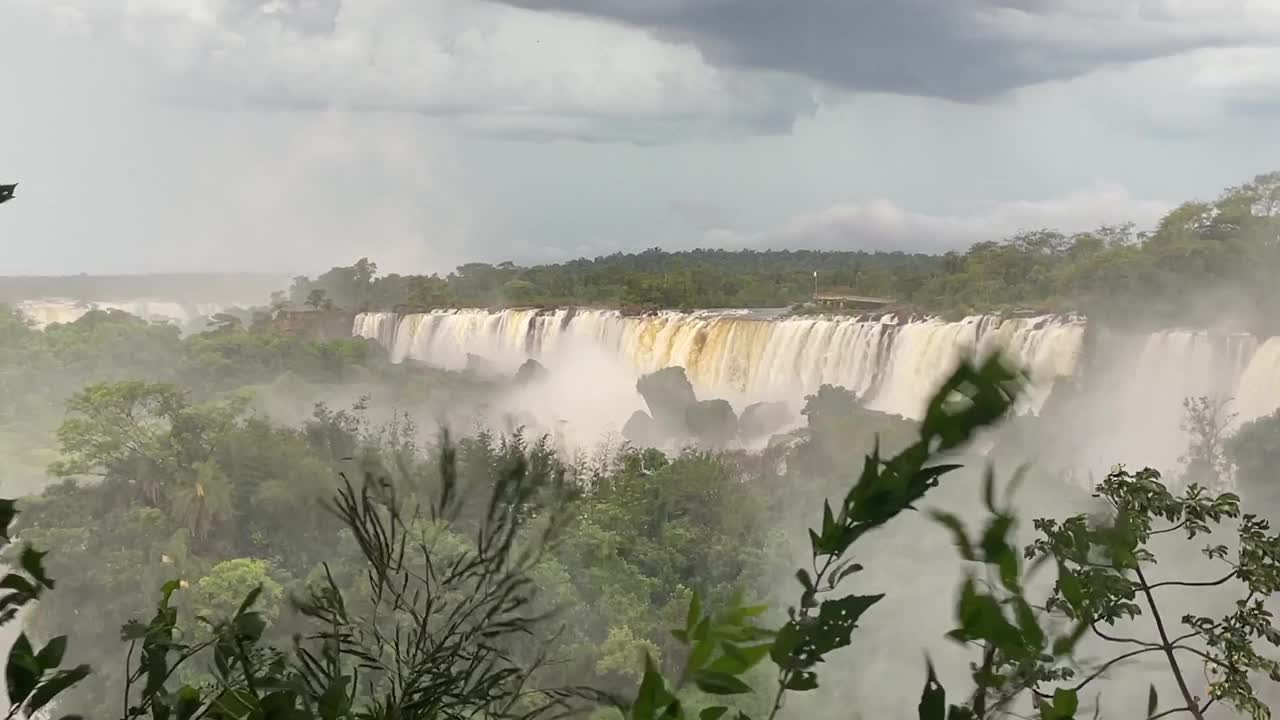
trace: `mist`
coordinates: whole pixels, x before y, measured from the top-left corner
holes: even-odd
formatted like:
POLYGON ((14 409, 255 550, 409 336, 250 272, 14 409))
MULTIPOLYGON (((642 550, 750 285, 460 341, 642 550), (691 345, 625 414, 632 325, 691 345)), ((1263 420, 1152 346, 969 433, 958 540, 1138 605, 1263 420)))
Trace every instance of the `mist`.
POLYGON ((10 717, 630 718, 634 720, 857 718, 1263 718, 1280 699, 1280 630, 1273 623, 1280 583, 1280 491, 1280 175, 1277 171, 1280 13, 1262 3, 1085 2, 799 3, 781 15, 752 0, 653 3, 502 0, 0 0, 0 187, 0 276, 0 499, 0 554, 0 623, 10 717))

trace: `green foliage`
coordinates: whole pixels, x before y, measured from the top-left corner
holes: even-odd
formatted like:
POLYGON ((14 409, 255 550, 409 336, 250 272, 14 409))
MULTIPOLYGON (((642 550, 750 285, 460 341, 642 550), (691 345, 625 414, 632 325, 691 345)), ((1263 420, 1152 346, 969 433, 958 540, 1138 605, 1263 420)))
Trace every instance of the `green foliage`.
MULTIPOLYGON (((757 625, 753 619, 765 611, 765 606, 744 606, 736 601, 721 613, 704 613, 699 595, 693 596, 684 628, 674 632, 674 637, 690 647, 685 666, 675 684, 669 683, 650 660, 628 715, 632 720, 692 717, 677 694, 684 683, 692 683, 705 693, 729 696, 748 694, 753 689, 739 677, 767 657, 777 669, 777 690, 769 717, 778 715, 786 692, 808 692, 820 687, 815 667, 834 651, 852 645, 853 633, 863 615, 886 596, 853 594, 827 599, 841 582, 864 568, 850 553, 858 540, 914 506, 943 476, 959 466, 936 463, 940 455, 962 448, 978 430, 1000 420, 1010 409, 1022 383, 1020 377, 1006 369, 997 356, 978 368, 963 363, 935 395, 920 426, 917 440, 892 458, 881 459, 878 448, 867 456, 861 472, 835 510, 825 502, 820 530, 809 530, 812 564, 795 572, 801 588, 798 605, 788 609, 789 620, 776 630, 757 625)), ((748 716, 725 703, 702 710, 699 717, 748 716)))
MULTIPOLYGON (((49 710, 45 708, 58 696, 85 678, 89 673, 89 665, 79 665, 70 669, 61 667, 68 643, 67 635, 55 636, 37 650, 26 632, 19 632, 5 661, 5 685, 9 708, 5 718, 25 718, 46 717, 49 710)), ((0 583, 0 626, 15 621, 23 608, 39 600, 45 592, 53 590, 56 582, 46 573, 43 561, 48 552, 37 551, 30 544, 22 546, 16 558, 17 570, 6 573, 0 583)), ((17 514, 14 500, 0 498, 0 548, 9 547, 11 540, 10 527, 17 514)))
POLYGON ((1080 693, 1103 681, 1119 664, 1145 655, 1159 655, 1179 693, 1179 703, 1163 710, 1154 684, 1148 691, 1146 718, 1185 714, 1200 719, 1214 703, 1226 703, 1245 716, 1262 719, 1271 716, 1250 682, 1263 675, 1280 680, 1280 665, 1254 643, 1280 644, 1280 632, 1273 627, 1264 600, 1280 588, 1280 536, 1269 534, 1269 524, 1251 515, 1240 516, 1239 499, 1231 493, 1212 495, 1193 483, 1178 496, 1169 491, 1153 469, 1132 473, 1117 467, 1099 485, 1095 494, 1111 510, 1107 516, 1077 515, 1064 520, 1038 519, 1033 523, 1040 537, 1022 551, 1032 567, 1024 569, 1008 538, 1015 522, 1011 511, 994 504, 993 477, 989 472, 985 496, 991 517, 983 533, 970 539, 958 517, 940 512, 935 517, 951 530, 962 558, 988 566, 996 582, 979 583, 971 573, 963 584, 956 609, 960 626, 950 637, 979 647, 982 660, 973 665, 974 694, 963 704, 946 707, 944 691, 931 668, 920 705, 920 719, 1000 717, 1018 696, 1030 693, 1042 720, 1067 720, 1077 716, 1080 693), (1209 579, 1151 581, 1147 576, 1156 561, 1152 540, 1163 535, 1181 535, 1188 541, 1212 533, 1218 525, 1239 518, 1234 554, 1224 545, 1206 545, 1201 554, 1223 570, 1209 579), (1239 597, 1221 618, 1186 612, 1180 619, 1185 631, 1176 635, 1168 620, 1168 592, 1181 599, 1195 588, 1238 588, 1239 597), (1042 565, 1056 568, 1056 577, 1047 600, 1032 603, 1025 594, 1029 576, 1042 565), (1116 648, 1114 655, 1092 664, 1083 664, 1073 656, 1077 645, 1085 636, 1116 648), (1212 676, 1204 696, 1192 688, 1188 668, 1203 665, 1212 676), (1143 616, 1150 620, 1155 637, 1128 636, 1143 616))
POLYGON ((1280 492, 1280 485, 1273 470, 1280 465, 1280 410, 1244 424, 1223 443, 1223 450, 1235 477, 1247 499, 1257 502, 1269 504, 1280 492))
POLYGON ((1153 231, 1137 233, 1132 225, 1109 226, 1069 235, 1050 229, 1029 229, 1006 239, 991 238, 960 252, 930 255, 895 252, 754 251, 697 250, 671 253, 656 249, 526 268, 511 263, 462 265, 446 276, 375 276, 376 266, 365 258, 349 267, 338 267, 313 280, 297 278, 290 294, 295 304, 302 304, 312 291, 321 290, 338 305, 349 309, 583 305, 635 308, 789 307, 812 299, 815 271, 819 271, 820 289, 893 299, 899 309, 954 315, 988 311, 1029 310, 1085 313, 1096 321, 1130 327, 1166 327, 1170 325, 1213 325, 1224 317, 1241 317, 1244 327, 1273 335, 1280 298, 1272 280, 1280 269, 1280 216, 1275 207, 1280 171, 1228 189, 1212 202, 1187 202, 1167 214, 1153 231))

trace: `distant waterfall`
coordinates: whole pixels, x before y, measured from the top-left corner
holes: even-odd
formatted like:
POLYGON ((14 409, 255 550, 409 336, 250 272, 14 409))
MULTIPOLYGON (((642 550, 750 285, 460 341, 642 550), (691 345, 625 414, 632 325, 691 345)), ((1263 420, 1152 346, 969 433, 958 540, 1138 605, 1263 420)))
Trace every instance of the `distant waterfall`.
POLYGON ((388 349, 395 363, 408 358, 444 367, 462 367, 469 352, 512 368, 529 357, 541 359, 588 346, 607 351, 640 374, 671 366, 683 366, 700 393, 749 401, 772 399, 795 400, 825 384, 843 385, 867 399, 870 407, 908 417, 920 417, 930 395, 962 358, 980 356, 1002 348, 1028 370, 1033 384, 1028 403, 1037 409, 1057 378, 1074 374, 1085 328, 1082 322, 1061 317, 1007 318, 976 316, 955 323, 932 319, 800 317, 773 318, 746 312, 665 312, 640 318, 602 310, 509 310, 501 311, 459 310, 397 316, 391 313, 365 313, 356 317, 352 334, 373 339, 388 349))
POLYGON ((61 298, 52 298, 18 302, 15 308, 39 329, 51 324, 73 322, 92 310, 120 310, 147 320, 174 323, 183 327, 200 317, 207 317, 226 309, 223 305, 208 303, 187 304, 163 300, 132 300, 83 302, 61 298))

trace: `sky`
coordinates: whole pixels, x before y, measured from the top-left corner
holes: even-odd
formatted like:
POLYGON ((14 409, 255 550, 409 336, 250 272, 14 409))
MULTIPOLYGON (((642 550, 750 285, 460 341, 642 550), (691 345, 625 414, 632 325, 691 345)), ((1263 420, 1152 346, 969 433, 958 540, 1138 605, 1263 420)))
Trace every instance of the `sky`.
POLYGON ((467 261, 538 263, 659 247, 874 249, 941 252, 1043 226, 1075 231, 1129 220, 1144 228, 1185 199, 1207 199, 1260 173, 1280 169, 1280 0, 89 0, 0 0, 0 182, 20 182, 15 199, 0 208, 0 275, 212 271, 317 272, 367 255, 388 272, 444 272, 467 261))

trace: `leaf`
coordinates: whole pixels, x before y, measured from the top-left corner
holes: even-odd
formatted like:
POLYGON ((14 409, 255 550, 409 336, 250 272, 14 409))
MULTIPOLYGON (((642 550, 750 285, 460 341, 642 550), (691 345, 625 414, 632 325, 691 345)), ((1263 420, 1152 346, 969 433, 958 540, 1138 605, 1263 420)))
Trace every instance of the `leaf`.
POLYGON ((27 708, 28 715, 33 715, 57 696, 89 675, 90 669, 88 665, 81 665, 70 670, 60 671, 40 685, 31 695, 27 708))
POLYGON ((817 674, 810 671, 797 670, 791 674, 784 686, 785 689, 800 692, 809 691, 818 688, 817 674))
POLYGON ((1158 708, 1158 693, 1153 683, 1149 687, 1146 716, 1149 718, 1153 717, 1156 713, 1158 708))
POLYGON ((830 652, 850 644, 850 636, 862 614, 883 598, 883 594, 868 596, 853 595, 821 603, 818 615, 802 626, 795 619, 782 627, 770 653, 772 658, 781 668, 802 669, 810 667, 830 652))
POLYGON ((250 643, 256 642, 262 635, 266 627, 266 622, 260 613, 256 612, 245 612, 235 617, 234 622, 237 635, 240 639, 244 640, 250 643))
POLYGON ((747 693, 751 691, 750 687, 740 679, 727 673, 718 672, 707 670, 699 670, 692 673, 692 678, 699 689, 706 693, 718 695, 726 695, 747 693))
POLYGON ((12 539, 9 532, 9 527, 18 512, 16 509, 16 501, 12 499, 4 498, 0 500, 0 537, 6 545, 12 539))
POLYGON ((139 640, 145 638, 147 634, 148 627, 135 619, 127 622, 121 629, 121 639, 125 641, 139 640))
POLYGON ((195 688, 187 685, 179 689, 176 695, 176 703, 174 703, 176 710, 176 715, 175 720, 190 720, 199 709, 202 703, 199 691, 195 688))
POLYGON ((722 647, 724 654, 708 666, 709 670, 739 675, 745 672, 756 665, 766 657, 772 647, 772 643, 743 647, 729 643, 724 643, 722 647))
POLYGON ((687 614, 686 623, 686 632, 692 633, 695 628, 702 618, 702 605, 700 595, 696 587, 693 591, 687 614))
POLYGON ((1060 720, 1069 720, 1073 718, 1078 708, 1078 700, 1077 691, 1065 688, 1059 688, 1054 691, 1053 702, 1054 717, 1060 720))
POLYGON ((990 513, 995 514, 998 512, 995 506, 994 496, 995 478, 994 469, 989 463, 983 475, 983 501, 985 506, 990 513))
POLYGON ((697 670, 701 668, 710 660, 715 648, 715 643, 710 639, 703 639, 694 644, 687 661, 687 665, 690 670, 697 670))
POLYGON ((0 588, 14 590, 18 592, 31 595, 35 594, 36 590, 35 586, 28 580, 24 577, 15 573, 10 573, 0 580, 0 588))
POLYGON ((19 559, 22 569, 36 581, 39 585, 49 589, 54 589, 54 581, 47 576, 43 564, 43 558, 49 553, 37 551, 27 545, 22 551, 19 559))
POLYGON ((67 643, 67 636, 64 635, 53 638, 46 645, 36 656, 36 660, 39 666, 45 670, 50 670, 55 669, 60 665, 66 649, 67 643))
POLYGON ((667 689, 663 678, 657 669, 651 657, 646 652, 645 659, 645 669, 636 698, 631 708, 631 720, 651 720, 659 716, 659 712, 669 706, 675 699, 667 689))
POLYGON ((728 712, 729 708, 722 706, 714 706, 703 709, 699 714, 699 720, 717 720, 728 712))
POLYGON ((318 708, 322 720, 336 720, 345 714, 350 704, 347 690, 348 684, 348 676, 333 677, 319 700, 318 708))
POLYGON ((839 570, 831 581, 829 586, 833 588, 849 575, 862 571, 864 566, 857 563, 850 563, 839 570))
POLYGON ((954 543, 958 549, 963 559, 967 561, 976 561, 977 558, 969 541, 965 527, 959 517, 951 513, 940 511, 935 511, 931 513, 933 519, 946 527, 952 534, 954 543))
POLYGON ((1058 566, 1059 572, 1058 585, 1063 597, 1072 609, 1077 611, 1082 608, 1084 601, 1084 593, 1083 588, 1079 580, 1071 570, 1063 563, 1059 562, 1058 566))
POLYGON ((181 580, 174 579, 167 582, 163 585, 161 590, 162 594, 162 599, 159 607, 162 609, 168 608, 172 594, 181 587, 181 580))
POLYGON ((258 585, 249 592, 243 600, 236 613, 237 616, 244 614, 257 600, 261 594, 263 589, 261 585, 258 585))
POLYGON ((918 707, 918 720, 945 720, 946 708, 946 699, 945 690, 938 681, 934 667, 930 659, 926 659, 927 665, 927 677, 918 707))
POLYGON ((34 656, 31 644, 25 633, 20 633, 10 650, 6 667, 6 684, 9 700, 12 705, 20 705, 36 687, 42 672, 34 656))

